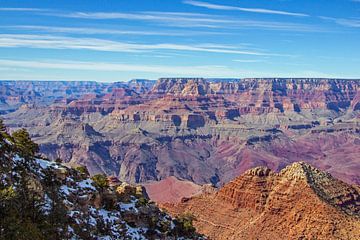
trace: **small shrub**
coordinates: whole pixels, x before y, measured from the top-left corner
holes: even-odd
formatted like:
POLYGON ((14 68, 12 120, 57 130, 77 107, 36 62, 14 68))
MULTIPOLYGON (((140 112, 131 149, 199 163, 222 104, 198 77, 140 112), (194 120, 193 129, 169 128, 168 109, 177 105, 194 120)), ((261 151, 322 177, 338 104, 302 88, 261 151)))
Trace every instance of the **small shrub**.
POLYGON ((176 236, 186 236, 190 237, 196 235, 196 230, 194 226, 193 227, 193 222, 195 219, 195 218, 192 214, 188 213, 184 213, 186 214, 182 214, 176 217, 175 222, 174 220, 175 226, 174 231, 176 236))
POLYGON ((62 159, 60 158, 56 158, 55 161, 56 163, 61 164, 63 163, 62 159))
POLYGON ((88 170, 86 166, 79 166, 74 169, 76 170, 82 174, 82 175, 89 176, 89 174, 88 170))
POLYGON ((108 183, 107 178, 104 174, 97 174, 95 175, 91 178, 94 182, 97 187, 101 189, 105 189, 109 187, 108 183))
POLYGON ((145 197, 140 197, 136 203, 136 207, 146 206, 148 203, 148 199, 144 198, 145 197))

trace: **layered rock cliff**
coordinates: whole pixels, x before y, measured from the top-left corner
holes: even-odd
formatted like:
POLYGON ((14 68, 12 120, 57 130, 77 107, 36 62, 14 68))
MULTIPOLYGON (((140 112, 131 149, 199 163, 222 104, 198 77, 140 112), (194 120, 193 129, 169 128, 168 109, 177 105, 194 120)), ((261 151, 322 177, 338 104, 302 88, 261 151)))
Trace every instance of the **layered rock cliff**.
POLYGON ((110 85, 85 95, 78 96, 70 101, 59 101, 47 107, 31 104, 23 106, 16 111, 3 116, 12 129, 26 127, 40 145, 42 153, 53 159, 60 157, 71 164, 80 163, 86 165, 92 174, 101 172, 118 176, 123 180, 131 182, 143 182, 164 179, 171 176, 201 184, 209 183, 222 185, 250 168, 260 165, 265 165, 274 170, 279 170, 290 163, 303 160, 330 172, 335 176, 351 183, 360 183, 359 168, 360 120, 360 81, 339 79, 195 79, 159 79, 153 86, 151 81, 137 80, 121 86, 110 85))

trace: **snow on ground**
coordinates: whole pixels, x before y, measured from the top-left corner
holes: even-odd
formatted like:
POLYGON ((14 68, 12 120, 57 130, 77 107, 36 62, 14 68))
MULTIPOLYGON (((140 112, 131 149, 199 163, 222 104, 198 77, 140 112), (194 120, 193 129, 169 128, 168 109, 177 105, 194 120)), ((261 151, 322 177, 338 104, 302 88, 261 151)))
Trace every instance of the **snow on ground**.
POLYGON ((50 213, 49 212, 52 208, 52 204, 53 202, 45 192, 44 197, 44 206, 43 204, 42 209, 45 213, 46 214, 50 213))
POLYGON ((81 181, 76 184, 81 188, 87 189, 91 190, 96 191, 96 189, 93 184, 93 181, 91 179, 88 179, 81 181))

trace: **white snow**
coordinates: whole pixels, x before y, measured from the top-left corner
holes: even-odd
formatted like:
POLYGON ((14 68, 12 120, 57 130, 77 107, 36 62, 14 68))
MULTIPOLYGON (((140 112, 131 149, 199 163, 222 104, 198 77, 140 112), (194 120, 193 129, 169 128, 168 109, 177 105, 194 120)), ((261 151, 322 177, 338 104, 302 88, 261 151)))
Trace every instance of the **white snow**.
POLYGON ((74 191, 75 191, 75 189, 67 186, 68 185, 62 185, 60 188, 60 192, 61 192, 68 196, 69 195, 74 191))
POLYGON ((142 233, 145 231, 141 228, 135 228, 131 227, 128 225, 126 225, 127 229, 127 235, 131 237, 131 239, 136 240, 146 240, 146 238, 140 233, 142 233))
POLYGON ((135 201, 130 202, 132 203, 120 203, 120 207, 121 211, 129 211, 134 210, 135 212, 139 211, 136 209, 135 202, 135 201))
POLYGON ((113 222, 119 221, 120 217, 121 216, 117 213, 113 213, 115 212, 108 211, 104 209, 99 209, 98 212, 99 216, 101 216, 104 220, 106 222, 115 223, 113 222))
POLYGON ((43 204, 42 209, 45 213, 46 214, 48 214, 52 207, 52 201, 46 193, 45 192, 44 199, 44 206, 43 204))
POLYGON ((96 191, 96 189, 93 185, 92 186, 93 182, 91 179, 87 179, 82 181, 81 181, 76 184, 81 188, 86 189, 87 189, 91 190, 96 191))
POLYGON ((51 165, 52 167, 52 163, 49 161, 44 160, 40 159, 36 159, 36 160, 42 169, 45 169, 50 167, 51 165))

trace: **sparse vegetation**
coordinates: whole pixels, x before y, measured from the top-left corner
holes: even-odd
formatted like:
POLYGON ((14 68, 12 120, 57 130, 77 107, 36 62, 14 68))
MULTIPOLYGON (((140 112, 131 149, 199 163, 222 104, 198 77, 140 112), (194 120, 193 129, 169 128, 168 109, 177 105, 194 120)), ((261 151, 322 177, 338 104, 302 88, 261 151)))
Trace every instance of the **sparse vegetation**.
POLYGON ((89 176, 89 174, 88 170, 86 166, 79 166, 74 169, 76 170, 81 173, 81 174, 85 176, 89 176))
POLYGON ((195 233, 196 235, 196 230, 194 226, 193 227, 193 222, 195 219, 195 217, 190 213, 185 213, 176 217, 175 222, 175 227, 174 231, 176 236, 193 236, 195 233))
POLYGON ((145 197, 140 197, 136 203, 136 206, 139 207, 147 205, 149 203, 148 199, 144 198, 145 197))
MULTIPOLYGON (((58 211, 56 199, 60 199, 54 196, 52 205, 49 214, 45 214, 42 208, 45 196, 38 188, 41 184, 31 177, 31 170, 35 162, 34 158, 39 149, 38 145, 32 141, 28 132, 24 129, 17 130, 10 136, 0 119, 0 219, 0 239, 17 239, 21 240, 34 239, 60 239, 64 237, 57 229, 64 227, 63 223, 65 211, 58 211), (16 167, 12 166, 12 158, 17 158, 17 156, 27 159, 16 165, 16 167), (10 140, 13 144, 4 141, 5 139, 10 140)), ((49 172, 44 179, 44 186, 48 183, 55 192, 56 189, 54 183, 55 176, 53 172, 49 172)))
POLYGON ((157 208, 154 204, 150 205, 145 197, 136 192, 136 187, 127 184, 130 201, 126 202, 119 201, 118 195, 109 187, 106 175, 98 174, 92 177, 93 181, 83 176, 88 174, 86 167, 79 167, 77 172, 58 163, 49 161, 36 157, 38 150, 37 144, 32 141, 26 130, 22 129, 10 136, 0 121, 0 176, 0 240, 14 239, 19 240, 34 239, 38 240, 55 239, 98 239, 104 237, 104 239, 131 239, 135 236, 144 236, 149 239, 171 239, 187 237, 191 239, 198 239, 197 235, 191 235, 191 229, 185 220, 179 220, 176 234, 171 227, 175 221, 169 216, 157 208), (187 235, 182 235, 185 231, 187 235))
POLYGON ((97 174, 90 178, 93 180, 95 184, 98 188, 103 190, 109 187, 106 175, 102 174, 97 174))

